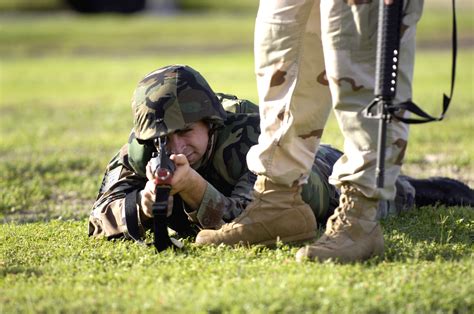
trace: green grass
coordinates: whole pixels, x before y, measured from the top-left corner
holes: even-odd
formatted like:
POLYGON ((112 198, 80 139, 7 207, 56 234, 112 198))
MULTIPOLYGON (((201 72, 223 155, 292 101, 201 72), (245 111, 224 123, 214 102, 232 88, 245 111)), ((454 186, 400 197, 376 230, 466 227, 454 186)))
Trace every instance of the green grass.
MULTIPOLYGON (((410 312, 450 312, 469 313, 474 311, 473 259, 474 217, 472 209, 462 208, 427 207, 383 222, 386 241, 386 257, 355 265, 296 263, 293 257, 298 247, 280 245, 277 249, 254 248, 196 248, 188 241, 184 252, 154 254, 153 250, 129 242, 94 240, 87 238, 87 216, 97 191, 105 165, 115 152, 126 140, 131 127, 130 99, 136 82, 146 73, 158 67, 173 63, 186 63, 198 69, 209 81, 214 90, 233 93, 257 101, 251 48, 254 15, 239 15, 157 17, 145 16, 122 17, 112 15, 93 17, 60 14, 51 16, 18 16, 1 18, 0 27, 0 217, 3 221, 0 231, 0 313, 29 312, 253 312, 410 312)), ((472 47, 461 47, 459 54, 455 96, 445 121, 412 128, 406 164, 416 176, 428 176, 421 170, 443 171, 472 183, 474 152, 472 142, 474 114, 473 74, 474 62, 472 47)), ((448 92, 450 67, 449 52, 443 48, 439 50, 420 49, 417 54, 414 99, 432 114, 440 113, 441 92, 448 92)), ((449 42, 449 16, 428 10, 420 27, 420 38, 437 43, 449 42)), ((342 138, 332 117, 323 140, 342 148, 342 138)), ((462 11, 460 15, 460 32, 466 39, 472 23, 472 11, 462 11)))
POLYGON ((7 224, 2 227, 0 251, 4 259, 0 276, 0 310, 5 313, 19 312, 159 312, 200 313, 243 312, 260 313, 289 312, 294 313, 319 311, 344 313, 383 312, 449 312, 472 313, 474 292, 473 277, 472 232, 474 225, 472 210, 456 208, 426 208, 418 212, 385 221, 387 252, 384 259, 374 259, 366 263, 351 265, 296 263, 294 257, 297 247, 283 245, 275 249, 259 247, 230 249, 225 247, 199 248, 188 242, 184 251, 155 254, 152 249, 129 242, 111 242, 88 239, 84 231, 86 226, 84 221, 68 221, 56 220, 45 223, 7 224))
POLYGON ((173 54, 177 52, 191 54, 206 54, 220 48, 228 50, 245 46, 246 50, 251 51, 253 36, 254 15, 242 15, 230 16, 226 14, 193 14, 176 17, 170 16, 140 15, 123 16, 111 14, 83 16, 64 13, 55 15, 54 19, 44 16, 6 16, 0 23, 2 31, 0 37, 2 44, 0 51, 2 55, 18 57, 19 55, 36 56, 74 54, 73 55, 101 55, 106 54, 118 57, 140 54, 160 54, 164 53, 173 54), (203 35, 208 37, 203 40, 203 35))

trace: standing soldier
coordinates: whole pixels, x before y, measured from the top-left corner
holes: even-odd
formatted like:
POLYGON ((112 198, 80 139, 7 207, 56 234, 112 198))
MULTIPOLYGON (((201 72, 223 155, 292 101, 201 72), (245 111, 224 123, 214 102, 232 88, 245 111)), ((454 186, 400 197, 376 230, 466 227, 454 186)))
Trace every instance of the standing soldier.
MULTIPOLYGON (((332 94, 332 105, 344 137, 344 154, 335 165, 329 182, 341 189, 340 204, 328 221, 325 234, 314 243, 299 250, 296 259, 321 260, 336 259, 342 262, 360 261, 384 253, 384 239, 377 217, 378 200, 393 199, 395 195, 395 183, 398 177, 407 145, 408 129, 406 124, 396 121, 388 125, 386 155, 385 188, 375 189, 375 173, 378 121, 366 119, 361 111, 371 102, 374 96, 376 37, 379 0, 292 0, 267 1, 261 0, 255 27, 255 59, 262 131, 257 145, 250 149, 247 160, 249 169, 258 175, 254 189, 256 197, 237 221, 224 226, 218 231, 205 230, 198 234, 197 242, 203 244, 233 244, 242 241, 250 243, 266 243, 277 235, 289 241, 309 239, 312 226, 301 221, 288 224, 291 217, 305 217, 312 209, 297 196, 308 179, 331 106, 327 84, 332 94)), ((422 13, 423 0, 404 1, 397 92, 394 104, 411 99, 414 61, 416 24, 422 13)))

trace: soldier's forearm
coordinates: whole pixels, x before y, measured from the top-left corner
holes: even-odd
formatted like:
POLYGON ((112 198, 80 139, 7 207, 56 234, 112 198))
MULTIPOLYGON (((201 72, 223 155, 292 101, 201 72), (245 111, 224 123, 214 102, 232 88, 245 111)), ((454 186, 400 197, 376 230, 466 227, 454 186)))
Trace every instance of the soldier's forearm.
POLYGON ((193 170, 189 178, 189 182, 186 186, 186 188, 182 190, 179 194, 184 202, 186 203, 187 207, 193 210, 197 210, 200 206, 204 196, 207 186, 208 182, 203 178, 195 171, 193 170))

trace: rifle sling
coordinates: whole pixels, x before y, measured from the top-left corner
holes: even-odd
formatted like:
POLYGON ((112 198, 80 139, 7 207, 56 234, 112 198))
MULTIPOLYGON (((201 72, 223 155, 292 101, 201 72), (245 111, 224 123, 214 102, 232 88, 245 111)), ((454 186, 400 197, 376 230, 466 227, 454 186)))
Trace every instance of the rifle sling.
POLYGON ((172 246, 172 243, 168 233, 167 213, 168 209, 168 200, 171 188, 172 187, 166 186, 158 186, 157 184, 155 191, 155 201, 152 208, 153 213, 154 241, 154 245, 157 251, 160 252, 172 246))
POLYGON ((457 51, 457 30, 456 21, 455 4, 455 0, 452 0, 452 21, 453 25, 452 30, 452 55, 451 78, 451 82, 450 93, 449 97, 445 94, 443 94, 443 111, 439 117, 434 117, 425 112, 421 108, 411 101, 404 102, 396 105, 392 105, 389 109, 391 115, 398 120, 408 124, 418 124, 425 123, 433 121, 440 121, 444 119, 445 114, 447 111, 453 95, 454 88, 456 67, 457 51), (396 112, 399 110, 408 111, 416 115, 422 119, 405 118, 397 115, 396 112))
POLYGON ((126 195, 125 198, 125 218, 127 229, 128 235, 134 240, 138 242, 141 238, 139 230, 138 215, 136 205, 137 207, 137 196, 138 190, 134 190, 126 195))

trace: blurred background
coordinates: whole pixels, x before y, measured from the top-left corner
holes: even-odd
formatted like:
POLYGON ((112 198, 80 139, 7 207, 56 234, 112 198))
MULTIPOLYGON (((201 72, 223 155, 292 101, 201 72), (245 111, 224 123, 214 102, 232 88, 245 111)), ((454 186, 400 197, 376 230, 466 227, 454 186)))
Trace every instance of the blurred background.
POLYGON ((230 1, 224 1, 204 0, 200 1, 194 0, 1 0, 0 5, 2 11, 49 11, 72 10, 84 13, 102 13, 106 12, 133 13, 143 11, 148 11, 161 13, 178 11, 180 12, 193 10, 198 10, 202 11, 207 10, 237 10, 241 12, 250 11, 254 12, 259 2, 254 0, 230 1))

